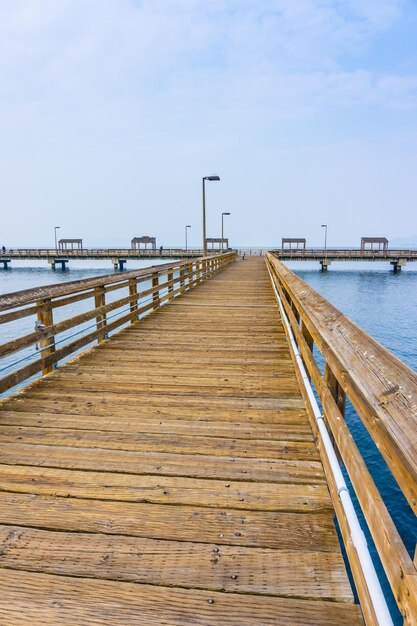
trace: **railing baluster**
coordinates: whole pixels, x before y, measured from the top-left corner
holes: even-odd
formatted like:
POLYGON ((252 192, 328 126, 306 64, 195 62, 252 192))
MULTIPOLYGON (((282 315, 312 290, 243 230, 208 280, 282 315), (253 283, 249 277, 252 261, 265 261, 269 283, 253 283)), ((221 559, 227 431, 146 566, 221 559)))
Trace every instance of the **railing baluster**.
POLYGON ((154 272, 152 275, 152 282, 153 292, 152 296, 153 306, 153 310, 155 310, 160 306, 159 289, 158 287, 159 283, 159 276, 158 272, 154 272))
POLYGON ((346 395, 344 391, 338 381, 336 377, 327 363, 326 362, 325 368, 325 372, 324 379, 342 415, 344 415, 345 409, 346 399, 346 395))
MULTIPOLYGON (((95 308, 98 308, 105 305, 105 286, 99 286, 94 288, 94 292, 95 308)), ((103 328, 106 324, 106 313, 100 314, 96 317, 97 330, 103 328)), ((98 343, 102 342, 103 340, 107 338, 105 334, 97 339, 98 343)))
MULTIPOLYGON (((129 280, 129 295, 135 297, 135 301, 131 302, 130 309, 132 311, 137 311, 138 307, 138 299, 137 280, 133 278, 129 280)), ((137 317, 135 317, 131 320, 131 324, 135 323, 137 319, 137 317)))
MULTIPOLYGON (((51 327, 53 324, 53 315, 51 303, 51 299, 47 299, 38 301, 37 304, 39 308, 38 310, 37 317, 38 324, 42 327, 51 327)), ((44 358, 55 352, 55 336, 40 335, 39 344, 41 351, 41 358, 44 358)), ((54 368, 54 364, 50 364, 42 369, 42 375, 45 375, 51 372, 54 368)), ((41 327, 39 329, 42 334, 41 327)))

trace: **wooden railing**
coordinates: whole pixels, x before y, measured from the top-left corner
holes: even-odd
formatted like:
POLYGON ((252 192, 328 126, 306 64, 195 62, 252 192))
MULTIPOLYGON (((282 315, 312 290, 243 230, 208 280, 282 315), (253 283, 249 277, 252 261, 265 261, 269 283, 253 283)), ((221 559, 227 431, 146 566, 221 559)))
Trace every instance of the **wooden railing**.
POLYGON ((0 327, 2 336, 9 336, 10 340, 0 345, 0 394, 41 372, 47 375, 59 362, 95 341, 100 342, 123 326, 151 313, 163 304, 213 276, 235 260, 236 254, 231 252, 223 254, 167 264, 95 278, 46 287, 40 287, 0 296, 0 327), (86 300, 88 310, 69 317, 62 314, 63 308, 86 300), (19 332, 24 326, 31 331, 18 335, 17 329, 5 333, 5 325, 17 324, 19 332), (18 352, 23 352, 17 360, 6 362, 6 358, 18 352), (60 308, 60 321, 54 320, 54 313, 60 308), (118 292, 115 300, 113 292, 118 292))
MULTIPOLYGON (((17 248, 6 250, 4 253, 0 248, 0 258, 19 259, 24 259, 73 258, 80 259, 84 258, 95 259, 119 257, 136 259, 142 256, 149 257, 178 257, 191 256, 200 257, 203 253, 203 249, 189 248, 186 250, 183 248, 163 247, 159 247, 154 249, 152 248, 111 248, 107 249, 103 248, 67 248, 17 248)), ((208 250, 208 256, 221 253, 220 249, 208 250)))
MULTIPOLYGON (((272 255, 267 253, 267 262, 274 283, 282 302, 307 372, 320 400, 324 419, 351 481, 398 606, 407 625, 417 624, 417 569, 409 555, 348 427, 344 418, 345 400, 349 399, 382 455, 415 514, 417 510, 417 374, 341 313, 272 255), (313 353, 315 343, 325 362, 323 375, 313 353)), ((358 557, 350 539, 349 529, 305 388, 300 379, 314 434, 318 443, 330 491, 367 625, 377 624, 358 557)))

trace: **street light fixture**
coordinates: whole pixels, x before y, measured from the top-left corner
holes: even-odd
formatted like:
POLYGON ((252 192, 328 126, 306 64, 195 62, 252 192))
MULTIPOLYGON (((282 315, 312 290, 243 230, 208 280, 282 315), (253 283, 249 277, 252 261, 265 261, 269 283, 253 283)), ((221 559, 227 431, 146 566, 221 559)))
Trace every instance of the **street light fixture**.
POLYGON ((222 238, 222 251, 224 248, 224 215, 229 216, 232 214, 229 212, 222 212, 222 232, 221 230, 222 238))
POLYGON ((202 178, 202 184, 203 206, 203 255, 206 256, 207 254, 206 229, 206 221, 205 198, 205 180, 212 181, 220 181, 220 177, 216 175, 212 175, 210 176, 206 176, 202 178))
POLYGON ((55 248, 57 251, 57 230, 61 228, 59 226, 55 226, 54 228, 55 242, 55 248))
POLYGON ((185 250, 187 250, 188 249, 187 244, 188 243, 187 240, 187 232, 188 228, 191 228, 191 225, 186 225, 185 228, 185 250))
POLYGON ((326 259, 327 253, 327 228, 328 228, 327 224, 324 224, 320 226, 325 229, 325 233, 324 248, 324 255, 326 259))

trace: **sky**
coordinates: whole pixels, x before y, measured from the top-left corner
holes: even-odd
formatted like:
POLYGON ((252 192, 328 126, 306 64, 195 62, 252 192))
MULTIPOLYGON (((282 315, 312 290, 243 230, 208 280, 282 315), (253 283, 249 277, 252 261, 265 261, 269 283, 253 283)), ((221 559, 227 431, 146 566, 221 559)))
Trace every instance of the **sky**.
POLYGON ((8 247, 53 246, 55 225, 62 237, 83 237, 85 247, 128 246, 132 236, 155 235, 159 246, 183 245, 185 225, 190 224, 189 245, 202 246, 201 177, 217 173, 222 181, 206 183, 207 236, 220 237, 222 211, 231 213, 225 220, 225 233, 233 246, 278 246, 282 237, 307 237, 307 245, 323 245, 323 223, 328 224, 328 246, 358 245, 361 236, 417 237, 417 2, 405 0, 0 0, 0 244, 8 247))

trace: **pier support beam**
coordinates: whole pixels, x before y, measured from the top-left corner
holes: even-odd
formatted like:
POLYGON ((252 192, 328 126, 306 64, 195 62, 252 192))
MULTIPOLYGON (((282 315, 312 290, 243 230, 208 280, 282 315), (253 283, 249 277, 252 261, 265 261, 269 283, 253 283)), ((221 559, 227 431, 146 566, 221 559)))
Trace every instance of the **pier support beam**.
POLYGON ((400 260, 391 261, 390 263, 393 267, 393 272, 396 274, 401 272, 401 268, 405 266, 406 264, 406 260, 404 259, 398 259, 400 260))
POLYGON ((3 269, 5 270, 9 269, 9 264, 11 263, 11 259, 6 259, 2 258, 4 259, 0 259, 0 263, 4 264, 3 265, 3 269))
POLYGON ((115 271, 122 271, 126 268, 124 268, 125 263, 126 265, 127 259, 116 258, 112 258, 112 260, 113 266, 115 271))
POLYGON ((324 259, 320 260, 321 267, 321 271, 323 272, 327 272, 328 268, 331 264, 331 260, 329 259, 324 259))
POLYGON ((48 262, 51 266, 51 270, 56 270, 56 264, 61 265, 61 270, 63 271, 67 269, 66 265, 69 261, 69 259, 53 258, 48 258, 48 262))

